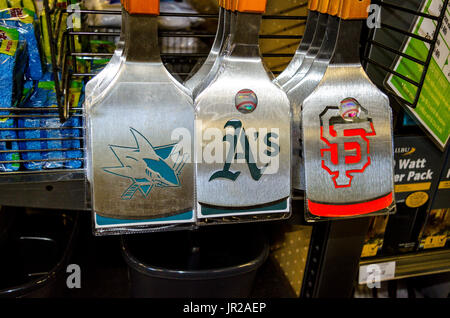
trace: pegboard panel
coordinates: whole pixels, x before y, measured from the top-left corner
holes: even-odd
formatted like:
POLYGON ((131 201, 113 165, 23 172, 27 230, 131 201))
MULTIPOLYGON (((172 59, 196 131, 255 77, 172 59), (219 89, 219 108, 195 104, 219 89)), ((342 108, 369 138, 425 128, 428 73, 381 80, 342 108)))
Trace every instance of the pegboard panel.
POLYGON ((272 256, 284 273, 296 295, 299 297, 301 289, 308 253, 312 228, 311 226, 294 226, 284 226, 282 233, 272 245, 271 248, 272 252, 272 256))

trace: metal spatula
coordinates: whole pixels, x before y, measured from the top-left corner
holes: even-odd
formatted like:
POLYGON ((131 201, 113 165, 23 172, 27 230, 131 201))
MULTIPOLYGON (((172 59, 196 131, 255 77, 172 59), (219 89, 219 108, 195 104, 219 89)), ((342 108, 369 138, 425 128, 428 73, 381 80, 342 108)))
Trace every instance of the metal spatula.
POLYGON ((162 63, 158 46, 157 19, 159 12, 159 1, 137 0, 128 0, 125 47, 123 61, 117 74, 100 99, 86 111, 87 123, 87 135, 88 179, 91 184, 93 209, 99 216, 122 219, 153 219, 176 215, 193 210, 194 186, 194 166, 190 157, 193 150, 191 139, 194 126, 194 111, 191 97, 185 92, 188 91, 170 75, 162 63))
POLYGON ((290 106, 286 95, 277 85, 273 84, 262 61, 258 40, 261 21, 261 14, 265 11, 266 1, 238 0, 235 31, 230 41, 230 51, 223 59, 221 68, 214 80, 195 100, 196 114, 196 164, 197 206, 199 218, 211 218, 227 216, 264 214, 275 213, 280 218, 288 216, 290 207, 291 177, 290 157, 291 150, 290 133, 291 127, 290 106))
POLYGON ((309 221, 332 217, 353 217, 373 213, 389 212, 395 209, 393 194, 393 165, 392 116, 388 98, 369 80, 360 63, 359 50, 359 41, 363 19, 367 18, 370 0, 343 0, 340 6, 338 15, 341 19, 335 52, 324 76, 317 88, 303 103, 302 117, 306 183, 306 217, 309 221))
POLYGON ((322 79, 334 51, 336 42, 339 24, 339 18, 335 16, 339 7, 340 0, 329 1, 329 7, 321 12, 329 15, 325 35, 319 51, 307 73, 304 76, 298 72, 283 88, 286 92, 291 103, 291 107, 293 116, 292 139, 293 154, 292 161, 292 183, 293 189, 300 190, 305 190, 304 173, 304 167, 301 138, 301 114, 301 110, 303 102, 314 90, 322 79))
POLYGON ((207 75, 192 89, 192 94, 194 100, 202 91, 208 87, 211 82, 212 82, 222 66, 223 58, 229 50, 230 41, 235 31, 235 18, 236 16, 233 4, 237 0, 226 0, 219 4, 223 5, 224 17, 224 24, 223 39, 220 51, 207 75))
POLYGON ((274 80, 281 86, 287 82, 297 71, 300 67, 313 40, 318 20, 319 15, 318 8, 319 0, 308 0, 308 14, 304 34, 302 39, 291 61, 281 74, 274 80))
MULTIPOLYGON (((121 63, 121 59, 124 47, 125 31, 126 25, 124 9, 122 7, 122 24, 120 37, 113 55, 110 60, 103 70, 94 77, 86 84, 85 89, 85 103, 84 107, 87 108, 92 104, 94 99, 98 98, 102 91, 109 85, 119 69, 121 63)), ((124 0, 120 1, 123 5, 124 0)))
POLYGON ((208 74, 212 68, 220 52, 223 45, 224 37, 224 30, 225 21, 224 23, 225 15, 225 10, 223 6, 224 0, 219 0, 219 11, 218 24, 215 39, 212 46, 207 58, 203 64, 200 68, 191 78, 187 80, 184 84, 189 90, 193 91, 204 79, 208 74))
POLYGON ((299 68, 296 72, 288 81, 284 83, 282 87, 286 92, 286 87, 292 86, 292 83, 296 83, 302 79, 306 75, 313 63, 318 54, 322 44, 324 40, 327 24, 329 16, 327 12, 329 0, 319 0, 317 9, 319 13, 318 19, 314 36, 311 44, 309 47, 299 68))

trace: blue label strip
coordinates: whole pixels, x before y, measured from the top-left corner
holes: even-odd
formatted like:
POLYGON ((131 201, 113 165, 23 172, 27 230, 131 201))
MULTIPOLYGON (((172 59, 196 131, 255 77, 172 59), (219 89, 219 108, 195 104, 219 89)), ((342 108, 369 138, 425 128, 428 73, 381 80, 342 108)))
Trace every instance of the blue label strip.
POLYGON ((164 222, 169 221, 191 221, 193 218, 193 211, 189 211, 189 212, 184 213, 165 218, 156 219, 138 220, 117 219, 113 218, 104 217, 97 214, 95 215, 96 217, 96 221, 97 225, 101 226, 112 225, 129 224, 132 223, 136 224, 147 223, 164 222))

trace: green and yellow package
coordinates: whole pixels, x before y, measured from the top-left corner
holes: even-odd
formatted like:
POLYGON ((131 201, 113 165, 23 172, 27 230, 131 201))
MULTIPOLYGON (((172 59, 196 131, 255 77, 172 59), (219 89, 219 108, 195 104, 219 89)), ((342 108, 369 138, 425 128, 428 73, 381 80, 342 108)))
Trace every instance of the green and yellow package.
POLYGON ((38 46, 39 40, 38 32, 35 32, 35 19, 34 21, 35 13, 25 8, 10 8, 6 9, 0 10, 0 25, 10 28, 14 28, 18 30, 20 35, 20 40, 24 40, 27 42, 28 62, 28 67, 26 73, 28 77, 34 80, 38 80, 42 77, 43 73, 40 51, 39 44, 38 46))

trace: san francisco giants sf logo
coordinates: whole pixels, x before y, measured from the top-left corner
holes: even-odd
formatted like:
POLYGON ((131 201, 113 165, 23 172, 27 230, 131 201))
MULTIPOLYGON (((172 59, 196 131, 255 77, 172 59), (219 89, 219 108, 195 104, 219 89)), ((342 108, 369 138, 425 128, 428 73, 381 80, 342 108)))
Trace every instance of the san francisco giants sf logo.
POLYGON ((324 147, 320 150, 322 159, 321 166, 332 178, 335 188, 344 188, 351 187, 354 175, 363 173, 371 163, 370 150, 370 141, 368 137, 376 135, 372 120, 368 116, 368 111, 361 106, 354 98, 346 98, 341 103, 339 107, 333 106, 328 106, 320 115, 320 138, 324 147))

